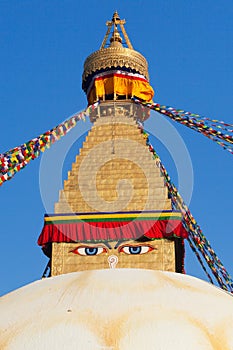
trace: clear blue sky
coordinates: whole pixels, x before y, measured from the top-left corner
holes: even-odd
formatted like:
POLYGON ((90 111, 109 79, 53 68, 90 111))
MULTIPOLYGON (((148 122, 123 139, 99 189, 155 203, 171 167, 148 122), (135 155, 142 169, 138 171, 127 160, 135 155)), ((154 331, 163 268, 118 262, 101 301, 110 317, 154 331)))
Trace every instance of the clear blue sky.
MULTIPOLYGON (((32 0, 0 0, 0 99, 1 133, 0 153, 25 142, 55 126, 73 113, 86 107, 86 100, 81 88, 81 79, 84 59, 92 52, 99 48, 106 30, 105 23, 117 8, 121 17, 127 20, 126 29, 135 49, 144 54, 149 63, 150 81, 156 92, 154 101, 233 123, 232 102, 233 73, 232 66, 233 48, 232 44, 233 30, 232 22, 233 14, 233 4, 231 0, 190 0, 113 1, 53 0, 46 1, 32 0)), ((0 266, 0 295, 40 278, 47 261, 36 242, 43 225, 43 216, 46 210, 41 197, 39 180, 40 166, 40 159, 37 159, 1 187, 0 266)), ((182 126, 172 123, 183 140, 190 155, 194 174, 194 186, 190 209, 229 272, 233 275, 232 182, 232 172, 233 156, 208 139, 182 126)), ((153 143, 177 185, 177 173, 175 165, 183 162, 183 151, 178 152, 178 158, 174 161, 164 145, 152 138, 153 143)), ((186 267, 187 273, 201 278, 205 277, 188 246, 186 252, 186 267)), ((48 168, 47 187, 49 195, 46 201, 46 208, 51 211, 58 195, 57 191, 51 193, 54 175, 48 168)), ((163 133, 162 123, 156 115, 152 115, 147 127, 154 135, 158 130, 163 133)), ((70 143, 90 126, 87 122, 78 125, 75 131, 70 134, 70 143)), ((77 150, 74 146, 63 166, 63 175, 70 167, 77 150)), ((168 143, 173 147, 172 135, 168 143)))

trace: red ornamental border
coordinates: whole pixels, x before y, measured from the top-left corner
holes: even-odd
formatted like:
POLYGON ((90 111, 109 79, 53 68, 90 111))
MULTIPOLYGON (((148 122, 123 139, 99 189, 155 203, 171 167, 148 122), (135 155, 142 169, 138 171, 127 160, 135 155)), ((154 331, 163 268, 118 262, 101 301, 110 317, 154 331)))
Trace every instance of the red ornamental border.
POLYGON ((41 233, 38 240, 38 244, 42 246, 50 242, 71 242, 84 241, 127 240, 135 240, 144 236, 150 239, 156 239, 177 237, 185 239, 188 235, 180 220, 144 220, 146 221, 132 220, 134 221, 114 222, 80 222, 76 223, 46 224, 41 233))

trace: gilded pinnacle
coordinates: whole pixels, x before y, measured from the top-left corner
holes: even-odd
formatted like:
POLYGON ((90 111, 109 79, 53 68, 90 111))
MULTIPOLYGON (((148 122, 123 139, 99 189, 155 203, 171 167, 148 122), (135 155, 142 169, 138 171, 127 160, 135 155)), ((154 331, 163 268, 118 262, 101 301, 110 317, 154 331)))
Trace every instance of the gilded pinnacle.
MULTIPOLYGON (((119 16, 117 11, 114 12, 116 13, 114 13, 111 21, 107 21, 106 24, 108 28, 100 49, 106 48, 105 47, 110 34, 112 27, 113 29, 113 33, 112 37, 111 37, 110 42, 115 41, 121 42, 122 44, 122 38, 121 41, 119 39, 117 40, 114 39, 115 34, 117 33, 119 34, 118 28, 118 24, 119 25, 125 41, 129 49, 133 49, 133 47, 131 43, 125 30, 124 25, 126 23, 125 19, 121 20, 119 16), (111 40, 112 39, 113 37, 113 40, 111 40)), ((119 37, 119 35, 117 35, 118 39, 119 37)))
MULTIPOLYGON (((124 27, 125 20, 120 19, 118 12, 115 11, 111 20, 106 23, 107 27, 107 31, 106 33, 100 49, 89 55, 85 61, 82 82, 82 86, 87 95, 90 103, 92 99, 90 92, 93 86, 96 75, 104 72, 111 71, 115 69, 120 69, 129 72, 142 75, 149 82, 148 67, 145 57, 135 50, 133 48, 124 27)), ((97 97, 93 97, 95 101, 97 97)))

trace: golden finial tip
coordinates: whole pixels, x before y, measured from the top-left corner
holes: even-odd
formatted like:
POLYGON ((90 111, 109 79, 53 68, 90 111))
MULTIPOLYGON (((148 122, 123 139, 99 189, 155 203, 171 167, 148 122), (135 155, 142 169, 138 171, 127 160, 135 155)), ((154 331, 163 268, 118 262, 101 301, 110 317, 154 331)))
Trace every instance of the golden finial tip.
POLYGON ((118 14, 117 10, 116 10, 113 15, 112 20, 112 22, 115 22, 116 20, 120 20, 120 18, 118 14))

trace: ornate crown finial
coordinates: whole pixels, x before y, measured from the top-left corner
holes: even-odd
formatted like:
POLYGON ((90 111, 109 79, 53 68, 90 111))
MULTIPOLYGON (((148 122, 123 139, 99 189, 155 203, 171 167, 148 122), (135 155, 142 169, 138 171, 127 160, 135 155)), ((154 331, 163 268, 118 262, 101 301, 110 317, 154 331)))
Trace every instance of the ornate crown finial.
MULTIPOLYGON (((125 19, 121 20, 119 16, 117 11, 114 12, 114 13, 111 21, 107 21, 106 24, 108 28, 100 49, 101 49, 105 48, 110 32, 113 26, 113 35, 110 40, 110 42, 115 41, 120 41, 118 40, 111 39, 114 38, 114 34, 118 32, 117 36, 119 37, 118 26, 119 24, 122 33, 123 35, 128 48, 131 49, 133 49, 133 47, 131 43, 125 30, 124 25, 126 23, 125 19)), ((121 41, 122 43, 122 38, 121 41)))
POLYGON ((100 49, 88 56, 84 64, 84 68, 82 80, 82 89, 87 93, 88 104, 92 104, 95 100, 106 100, 129 99, 133 96, 137 96, 143 100, 149 101, 152 100, 154 92, 153 91, 149 84, 148 67, 145 57, 133 49, 132 45, 124 28, 125 20, 121 20, 117 11, 115 11, 111 21, 107 21, 106 24, 108 28, 100 49), (117 78, 119 84, 116 83, 117 78))

